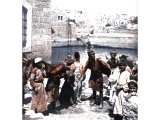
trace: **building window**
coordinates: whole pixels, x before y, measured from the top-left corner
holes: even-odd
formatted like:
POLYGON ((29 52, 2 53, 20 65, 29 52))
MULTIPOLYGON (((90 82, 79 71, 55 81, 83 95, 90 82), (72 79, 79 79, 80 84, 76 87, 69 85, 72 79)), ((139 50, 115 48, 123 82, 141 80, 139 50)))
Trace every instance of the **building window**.
POLYGON ((22 52, 31 52, 31 46, 32 30, 32 5, 25 0, 23 0, 22 7, 22 17, 21 15, 22 19, 22 52))
POLYGON ((58 20, 63 20, 63 16, 58 16, 58 20))
POLYGON ((27 11, 28 13, 27 7, 26 9, 23 5, 22 8, 22 48, 26 47, 27 41, 26 36, 27 38, 27 11))

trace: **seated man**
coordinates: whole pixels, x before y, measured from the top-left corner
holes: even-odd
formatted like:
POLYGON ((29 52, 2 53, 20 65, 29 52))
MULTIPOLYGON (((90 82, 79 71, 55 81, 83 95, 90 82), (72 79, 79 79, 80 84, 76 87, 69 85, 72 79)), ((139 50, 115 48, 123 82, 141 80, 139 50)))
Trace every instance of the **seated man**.
POLYGON ((123 116, 124 120, 132 119, 133 120, 137 120, 138 118, 138 95, 137 91, 138 89, 138 85, 136 81, 134 80, 130 80, 129 84, 128 82, 129 90, 128 94, 129 95, 125 96, 125 100, 123 106, 123 116))

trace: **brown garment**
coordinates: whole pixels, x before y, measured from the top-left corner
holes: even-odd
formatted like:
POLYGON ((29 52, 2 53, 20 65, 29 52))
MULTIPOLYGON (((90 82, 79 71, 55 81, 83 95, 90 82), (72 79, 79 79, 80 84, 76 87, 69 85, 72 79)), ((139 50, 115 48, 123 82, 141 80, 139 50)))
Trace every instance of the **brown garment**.
POLYGON ((58 100, 59 94, 59 90, 60 80, 62 77, 63 72, 64 74, 66 67, 65 69, 65 64, 59 63, 61 64, 59 64, 50 72, 52 73, 48 80, 46 87, 47 97, 47 102, 52 103, 56 102, 58 100))
POLYGON ((43 83, 43 79, 41 70, 37 68, 35 68, 32 70, 31 77, 31 78, 33 86, 32 86, 33 88, 32 92, 32 96, 31 109, 35 111, 36 112, 43 112, 47 110, 47 106, 46 99, 45 89, 43 83))
POLYGON ((58 100, 59 92, 59 86, 54 86, 51 90, 47 92, 47 102, 52 103, 52 102, 56 102, 58 100))
POLYGON ((107 74, 105 75, 109 76, 111 72, 110 66, 106 63, 99 59, 95 59, 95 61, 92 61, 88 60, 84 68, 83 73, 84 75, 84 73, 87 69, 88 67, 91 71, 91 73, 89 81, 89 87, 97 91, 99 91, 103 90, 103 78, 102 74, 107 74))
POLYGON ((43 112, 47 110, 47 106, 46 99, 45 100, 46 96, 45 91, 43 83, 35 83, 36 87, 35 86, 35 90, 32 91, 32 98, 31 109, 37 112, 43 112))
POLYGON ((97 91, 99 91, 103 90, 103 77, 98 78, 95 82, 94 80, 89 80, 89 87, 97 91))

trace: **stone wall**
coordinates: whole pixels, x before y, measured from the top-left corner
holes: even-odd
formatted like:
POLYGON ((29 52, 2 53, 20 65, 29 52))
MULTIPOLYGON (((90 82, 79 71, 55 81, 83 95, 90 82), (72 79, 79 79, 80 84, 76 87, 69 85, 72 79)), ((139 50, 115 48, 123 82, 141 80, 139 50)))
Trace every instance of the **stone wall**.
POLYGON ((51 27, 51 0, 25 0, 32 5, 32 38, 31 37, 32 41, 31 43, 32 45, 32 55, 30 55, 34 58, 35 57, 41 57, 46 61, 50 62, 51 60, 51 27))
POLYGON ((62 39, 69 39, 67 38, 72 39, 76 39, 76 25, 74 24, 69 24, 68 21, 67 13, 64 13, 66 12, 58 9, 57 9, 53 11, 51 16, 52 18, 53 23, 52 21, 52 27, 55 33, 54 32, 54 36, 57 36, 53 38, 55 39, 53 40, 57 40, 55 41, 62 39), (58 17, 63 17, 60 19, 58 19, 58 17))

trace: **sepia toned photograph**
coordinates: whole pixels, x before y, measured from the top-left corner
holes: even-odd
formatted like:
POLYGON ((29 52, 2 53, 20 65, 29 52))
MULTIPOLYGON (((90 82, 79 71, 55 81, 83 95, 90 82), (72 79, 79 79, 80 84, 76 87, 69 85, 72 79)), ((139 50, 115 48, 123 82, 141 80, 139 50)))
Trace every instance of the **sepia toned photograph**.
POLYGON ((22 0, 22 119, 25 120, 65 120, 134 120, 138 120, 138 0, 57 0, 22 0))

